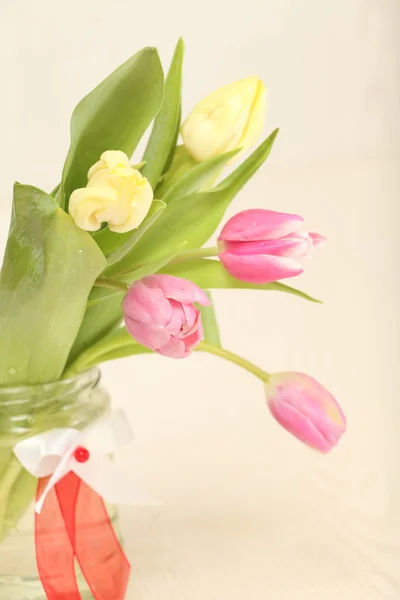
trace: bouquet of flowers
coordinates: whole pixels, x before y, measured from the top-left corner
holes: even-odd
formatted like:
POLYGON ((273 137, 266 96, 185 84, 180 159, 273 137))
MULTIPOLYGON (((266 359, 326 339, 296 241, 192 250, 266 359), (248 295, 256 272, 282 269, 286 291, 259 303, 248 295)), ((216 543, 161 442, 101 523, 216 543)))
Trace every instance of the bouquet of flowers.
POLYGON ((153 352, 169 358, 188 358, 193 351, 204 351, 231 361, 251 372, 263 382, 270 412, 285 429, 312 447, 325 453, 335 446, 345 429, 345 417, 333 396, 309 375, 292 372, 271 374, 221 346, 210 290, 247 288, 293 294, 306 301, 317 300, 279 281, 302 274, 304 260, 325 240, 323 236, 303 230, 301 216, 259 208, 243 211, 224 222, 224 214, 234 197, 267 159, 279 130, 275 130, 243 161, 242 156, 258 139, 265 124, 265 85, 255 76, 222 87, 202 100, 181 124, 181 101, 183 42, 179 39, 165 81, 157 50, 148 47, 135 54, 82 100, 74 110, 71 121, 71 142, 59 183, 50 194, 30 185, 15 183, 11 223, 0 280, 0 539, 14 530, 37 490, 36 519, 36 552, 39 575, 48 598, 61 598, 60 590, 78 589, 72 570, 61 582, 55 563, 62 547, 72 564, 76 557, 95 598, 120 598, 124 596, 129 567, 119 546, 108 568, 108 584, 98 571, 101 548, 106 547, 110 529, 97 528, 90 561, 79 544, 79 494, 83 496, 87 514, 90 506, 101 506, 108 493, 101 474, 112 471, 107 455, 113 448, 104 441, 108 437, 121 438, 125 426, 121 415, 104 417, 108 408, 77 420, 76 410, 80 377, 97 385, 94 366, 124 356, 153 352), (131 165, 131 158, 141 138, 152 122, 152 129, 141 161, 131 165), (68 534, 65 544, 52 544, 55 520, 61 519, 68 534), (90 440, 97 427, 103 432, 103 457, 92 449, 90 440), (218 236, 217 246, 204 246, 216 231, 218 236), (224 168, 235 163, 236 167, 225 177, 224 168), (67 517, 69 502, 74 516, 67 517))

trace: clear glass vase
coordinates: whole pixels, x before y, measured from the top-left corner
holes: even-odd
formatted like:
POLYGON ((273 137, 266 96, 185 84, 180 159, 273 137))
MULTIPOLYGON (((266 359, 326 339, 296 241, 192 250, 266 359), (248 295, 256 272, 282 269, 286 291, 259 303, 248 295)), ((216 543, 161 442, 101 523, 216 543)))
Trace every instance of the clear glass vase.
MULTIPOLYGON (((47 430, 59 427, 70 427, 82 429, 93 423, 107 412, 110 406, 110 399, 107 393, 100 385, 100 373, 96 368, 68 380, 33 386, 11 387, 0 388, 0 600, 44 600, 46 597, 38 576, 35 555, 34 528, 34 501, 37 483, 37 479, 24 470, 13 453, 13 447, 19 441, 47 430)), ((82 598, 92 598, 83 578, 78 573, 78 577, 82 598)), ((109 508, 111 521, 116 525, 116 509, 109 508)))

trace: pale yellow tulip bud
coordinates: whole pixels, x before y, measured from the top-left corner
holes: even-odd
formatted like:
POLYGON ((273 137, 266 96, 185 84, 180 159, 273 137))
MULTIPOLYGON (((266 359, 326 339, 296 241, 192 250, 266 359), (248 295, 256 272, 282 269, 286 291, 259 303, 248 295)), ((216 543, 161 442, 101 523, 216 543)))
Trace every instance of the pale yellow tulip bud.
POLYGON ((262 81, 256 77, 248 77, 235 83, 224 86, 215 91, 198 103, 181 127, 181 134, 187 150, 197 161, 204 161, 228 151, 240 148, 245 150, 252 146, 261 133, 265 122, 266 102, 266 89, 262 81))
POLYGON ((122 233, 136 228, 142 223, 148 212, 153 199, 153 191, 147 179, 137 170, 132 167, 126 154, 120 151, 106 151, 101 156, 100 160, 91 167, 88 173, 88 183, 86 187, 75 190, 70 196, 69 207, 69 212, 78 227, 87 231, 95 231, 100 229, 102 223, 107 222, 111 231, 122 233))

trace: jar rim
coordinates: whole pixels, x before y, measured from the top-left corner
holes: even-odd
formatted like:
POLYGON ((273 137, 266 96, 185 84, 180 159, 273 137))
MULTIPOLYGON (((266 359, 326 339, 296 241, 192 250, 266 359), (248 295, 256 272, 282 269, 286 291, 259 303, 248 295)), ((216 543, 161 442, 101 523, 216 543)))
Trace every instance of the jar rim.
POLYGON ((64 390, 69 392, 72 388, 76 391, 80 391, 98 385, 101 378, 100 368, 96 367, 92 367, 82 372, 67 378, 41 383, 33 384, 5 385, 0 387, 0 399, 5 396, 9 397, 22 395, 27 396, 35 394, 39 392, 51 393, 53 391, 57 391, 57 395, 62 395, 64 390))
POLYGON ((92 368, 72 377, 52 382, 27 386, 0 387, 0 447, 14 445, 19 439, 59 427, 69 427, 81 429, 102 416, 109 408, 109 396, 99 384, 100 378, 100 372, 98 368, 92 368))

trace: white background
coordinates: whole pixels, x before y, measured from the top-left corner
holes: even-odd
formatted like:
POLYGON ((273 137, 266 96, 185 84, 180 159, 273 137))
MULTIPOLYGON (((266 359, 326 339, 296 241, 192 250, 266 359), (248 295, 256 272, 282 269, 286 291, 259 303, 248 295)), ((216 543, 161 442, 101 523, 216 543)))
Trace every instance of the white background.
POLYGON ((320 456, 298 443, 272 421, 265 407, 262 385, 249 374, 210 356, 194 356, 185 362, 150 356, 128 359, 104 366, 104 379, 117 404, 126 408, 136 433, 136 444, 121 453, 120 461, 165 504, 162 509, 124 509, 124 530, 130 559, 133 563, 132 598, 139 600, 265 600, 394 600, 399 597, 400 529, 398 350, 399 165, 400 150, 398 29, 400 14, 399 0, 247 0, 241 3, 224 0, 183 1, 19 0, 2 4, 0 22, 0 189, 1 241, 4 245, 14 179, 50 190, 58 181, 68 145, 69 116, 78 100, 131 54, 145 45, 156 45, 167 65, 177 38, 183 34, 187 47, 184 77, 185 114, 197 100, 220 85, 256 73, 269 86, 269 106, 266 133, 280 125, 281 132, 268 163, 239 196, 228 213, 255 206, 302 214, 309 229, 326 234, 330 243, 318 251, 303 276, 290 283, 325 301, 322 306, 268 292, 215 292, 223 343, 268 370, 296 369, 314 375, 338 397, 348 417, 349 429, 340 447, 328 456, 320 456))

